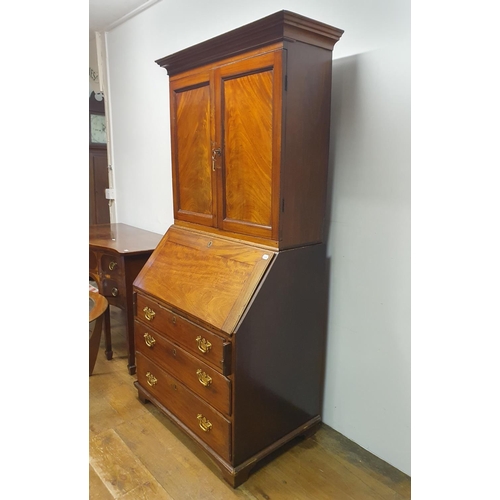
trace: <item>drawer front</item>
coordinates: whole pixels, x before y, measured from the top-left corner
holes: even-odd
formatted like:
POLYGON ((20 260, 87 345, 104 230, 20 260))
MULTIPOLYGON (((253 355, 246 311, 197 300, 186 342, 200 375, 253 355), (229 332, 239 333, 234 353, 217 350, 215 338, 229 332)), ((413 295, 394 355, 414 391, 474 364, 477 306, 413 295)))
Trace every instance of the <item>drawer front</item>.
POLYGON ((138 352, 136 354, 137 376, 139 384, 143 387, 180 420, 195 434, 225 460, 230 461, 231 422, 209 405, 204 402, 161 368, 138 352))
POLYGON ((214 407, 227 415, 231 415, 231 381, 213 368, 208 365, 153 330, 136 321, 135 326, 135 345, 137 350, 152 360, 179 380, 190 389, 214 407))
POLYGON ((137 299, 136 318, 145 324, 168 337, 192 353, 200 357, 204 361, 211 364, 218 370, 227 376, 231 371, 230 363, 231 359, 231 343, 225 339, 214 334, 194 324, 155 302, 140 294, 137 294, 137 299))
POLYGON ((113 297, 117 298, 122 297, 126 297, 126 291, 124 285, 116 280, 108 279, 103 279, 101 283, 101 287, 100 293, 106 297, 113 297))
POLYGON ((124 271, 121 257, 117 255, 109 254, 103 254, 101 258, 101 272, 106 275, 111 276, 115 276, 122 275, 124 271))

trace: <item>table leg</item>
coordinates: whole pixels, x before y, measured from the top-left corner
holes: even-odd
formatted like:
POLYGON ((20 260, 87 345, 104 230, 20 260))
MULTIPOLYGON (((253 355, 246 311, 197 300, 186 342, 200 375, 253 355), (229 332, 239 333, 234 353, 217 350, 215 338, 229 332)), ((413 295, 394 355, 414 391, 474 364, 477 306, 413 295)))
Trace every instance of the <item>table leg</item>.
POLYGON ((104 316, 105 330, 105 353, 107 360, 111 360, 113 356, 111 341, 111 327, 110 310, 109 306, 106 311, 104 316))
POLYGON ((134 328, 134 318, 133 307, 131 303, 127 308, 126 317, 126 336, 127 340, 128 360, 128 370, 130 375, 134 375, 136 373, 135 356, 134 328))

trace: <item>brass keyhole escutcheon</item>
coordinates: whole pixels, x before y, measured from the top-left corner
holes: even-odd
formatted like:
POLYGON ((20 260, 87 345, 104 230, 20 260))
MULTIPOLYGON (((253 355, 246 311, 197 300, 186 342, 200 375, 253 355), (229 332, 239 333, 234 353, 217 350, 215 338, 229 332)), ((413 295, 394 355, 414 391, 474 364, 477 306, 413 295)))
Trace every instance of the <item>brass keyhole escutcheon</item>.
POLYGON ((171 320, 173 324, 176 324, 176 317, 174 316, 173 315, 171 320))
POLYGON ((175 347, 172 351, 173 356, 175 357, 176 355, 176 351, 175 347))
POLYGON ((207 243, 207 247, 210 248, 212 245, 213 244, 212 241, 210 241, 207 243))
POLYGON ((155 311, 150 308, 146 306, 143 310, 145 317, 148 321, 152 321, 154 318, 156 313, 155 312, 155 311))
POLYGON ((206 353, 211 349, 212 344, 204 338, 200 336, 199 335, 196 339, 197 344, 198 348, 201 352, 205 354, 206 353))
POLYGON ((216 166, 216 159, 219 157, 221 157, 222 152, 220 148, 216 148, 212 150, 212 171, 214 171, 215 173, 216 168, 221 168, 216 166))
POLYGON ((199 368, 196 372, 199 381, 203 386, 208 387, 209 387, 212 382, 212 378, 207 374, 200 369, 199 368))
POLYGON ((156 341, 149 333, 145 333, 144 335, 144 339, 147 346, 151 348, 153 347, 156 341))

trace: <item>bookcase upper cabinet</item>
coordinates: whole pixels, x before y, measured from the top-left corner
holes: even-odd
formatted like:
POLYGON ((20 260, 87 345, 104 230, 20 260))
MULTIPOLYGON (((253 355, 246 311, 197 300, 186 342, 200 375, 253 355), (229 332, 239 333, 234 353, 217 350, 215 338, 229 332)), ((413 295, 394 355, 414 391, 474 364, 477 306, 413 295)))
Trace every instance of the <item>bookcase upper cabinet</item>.
POLYGON ((173 187, 175 224, 202 230, 280 249, 292 248, 322 242, 325 215, 330 132, 330 117, 332 50, 342 34, 341 30, 287 11, 282 11, 156 61, 169 74, 173 187))

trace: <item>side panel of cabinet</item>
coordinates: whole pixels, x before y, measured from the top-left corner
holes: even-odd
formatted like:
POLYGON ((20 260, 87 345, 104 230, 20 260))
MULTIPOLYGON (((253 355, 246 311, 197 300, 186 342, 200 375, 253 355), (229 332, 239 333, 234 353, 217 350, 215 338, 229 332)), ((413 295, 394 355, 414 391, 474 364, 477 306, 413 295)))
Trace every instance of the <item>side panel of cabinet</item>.
POLYGON ((284 123, 285 133, 283 160, 282 201, 280 249, 289 248, 316 243, 324 240, 324 222, 325 212, 330 209, 326 205, 329 158, 332 70, 332 51, 299 42, 287 42, 287 90, 284 97, 286 112, 284 123))
POLYGON ((254 236, 276 239, 278 235, 279 185, 281 154, 282 91, 283 87, 282 66, 282 51, 275 51, 220 67, 215 70, 215 102, 216 142, 221 146, 222 154, 221 162, 222 167, 218 185, 220 200, 218 216, 221 229, 254 236))
POLYGON ((233 338, 233 374, 234 392, 233 401, 234 463, 238 465, 321 414, 324 373, 327 310, 327 278, 326 245, 320 244, 282 251, 275 258, 248 308, 247 312, 233 338))
POLYGON ((211 141, 213 124, 212 119, 210 73, 204 72, 170 82, 171 131, 172 143, 172 165, 174 200, 174 218, 207 226, 216 226, 216 215, 215 174, 212 170, 211 159, 212 145, 211 141))

